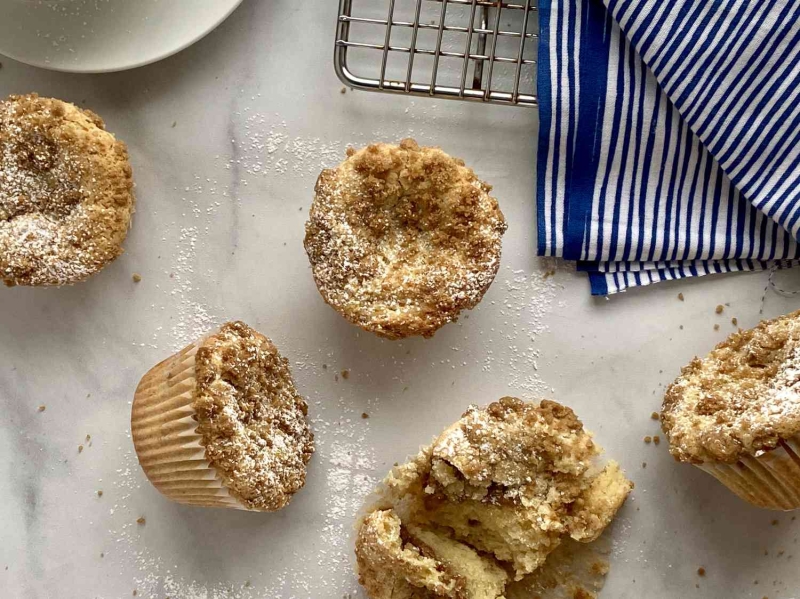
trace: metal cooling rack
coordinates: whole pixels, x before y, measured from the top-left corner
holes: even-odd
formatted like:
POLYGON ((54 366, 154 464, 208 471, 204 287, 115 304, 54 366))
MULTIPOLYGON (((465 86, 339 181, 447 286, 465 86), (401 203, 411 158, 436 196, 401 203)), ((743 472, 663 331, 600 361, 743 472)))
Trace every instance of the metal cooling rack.
POLYGON ((536 106, 536 65, 538 45, 538 14, 535 0, 340 0, 335 49, 335 66, 337 74, 343 83, 356 89, 524 106, 536 106))

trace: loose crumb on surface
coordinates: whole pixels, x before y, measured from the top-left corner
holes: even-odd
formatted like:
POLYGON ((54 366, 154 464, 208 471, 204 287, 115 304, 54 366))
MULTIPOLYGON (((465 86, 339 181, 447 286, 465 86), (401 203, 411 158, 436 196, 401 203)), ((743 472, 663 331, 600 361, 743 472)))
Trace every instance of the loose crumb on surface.
POLYGON ((773 525, 771 526, 777 526, 779 524, 779 520, 775 519, 776 520, 772 520, 771 524, 773 525))
POLYGON ((652 437, 650 436, 645 436, 644 439, 643 439, 646 444, 648 444, 652 442, 652 437))
POLYGON ((84 449, 84 447, 83 445, 79 445, 78 448, 78 453, 82 453, 83 449, 84 449))
POLYGON ((733 326, 738 326, 738 319, 735 317, 731 319, 731 322, 733 326))
POLYGON ((682 293, 678 293, 677 297, 679 300, 680 301, 685 301, 685 299, 683 293, 681 292, 682 293))
POLYGON ((659 435, 655 435, 653 438, 653 442, 655 445, 659 445, 661 440, 659 435))
POLYGON ((365 412, 364 411, 361 415, 362 420, 363 419, 367 419, 369 418, 369 414, 365 412))
POLYGON ((102 497, 103 496, 103 492, 102 490, 98 490, 97 493, 98 498, 102 497))
POLYGON ((722 314, 724 310, 724 306, 720 304, 721 305, 717 305, 715 310, 716 314, 722 314))
POLYGON ((706 572, 705 568, 701 567, 697 570, 698 575, 702 577, 705 576, 706 572))
POLYGON ((144 516, 141 516, 136 520, 137 524, 141 525, 145 525, 146 524, 146 520, 144 516))
POLYGON ((135 273, 132 275, 132 279, 134 283, 138 283, 141 282, 142 278, 142 277, 139 273, 135 273))
POLYGON ((715 331, 718 331, 720 329, 720 325, 718 324, 714 324, 714 327, 713 327, 715 331))
POLYGON ((38 412, 44 412, 46 409, 46 405, 43 404, 38 407, 38 412))
POLYGON ((348 370, 342 370, 341 373, 341 375, 344 380, 348 380, 350 375, 350 371, 348 370))
POLYGON ((651 413, 651 419, 654 420, 659 420, 660 416, 659 417, 659 413, 654 411, 654 412, 651 413))
POLYGON ((642 462, 642 468, 646 468, 647 467, 647 463, 646 462, 642 462))
POLYGON ((342 87, 340 91, 341 94, 345 94, 347 90, 346 91, 346 87, 342 87))

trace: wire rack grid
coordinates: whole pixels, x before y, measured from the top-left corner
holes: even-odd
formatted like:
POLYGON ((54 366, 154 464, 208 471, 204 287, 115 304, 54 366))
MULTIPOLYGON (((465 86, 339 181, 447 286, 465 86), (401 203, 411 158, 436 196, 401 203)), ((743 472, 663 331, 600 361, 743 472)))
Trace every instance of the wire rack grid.
POLYGON ((538 14, 535 0, 340 0, 335 47, 335 68, 340 80, 348 86, 358 89, 521 106, 537 106, 536 67, 538 44, 538 14))

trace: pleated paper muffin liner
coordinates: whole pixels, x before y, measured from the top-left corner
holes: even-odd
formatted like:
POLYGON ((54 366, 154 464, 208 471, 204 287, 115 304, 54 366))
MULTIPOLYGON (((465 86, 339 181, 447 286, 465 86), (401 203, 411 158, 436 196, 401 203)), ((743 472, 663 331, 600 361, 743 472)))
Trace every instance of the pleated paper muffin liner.
POLYGON ((776 448, 756 457, 748 455, 743 457, 737 462, 732 464, 714 463, 701 464, 697 466, 713 476, 741 498, 754 505, 765 509, 788 511, 800 508, 800 436, 795 436, 787 440, 782 440, 776 448))
POLYGON ((179 503, 198 506, 234 508, 244 510, 249 509, 231 495, 215 469, 206 458, 201 436, 196 431, 198 423, 194 418, 193 400, 196 383, 195 374, 195 355, 206 339, 204 337, 152 368, 140 381, 134 396, 131 420, 132 437, 140 464, 151 483, 165 496, 179 503))

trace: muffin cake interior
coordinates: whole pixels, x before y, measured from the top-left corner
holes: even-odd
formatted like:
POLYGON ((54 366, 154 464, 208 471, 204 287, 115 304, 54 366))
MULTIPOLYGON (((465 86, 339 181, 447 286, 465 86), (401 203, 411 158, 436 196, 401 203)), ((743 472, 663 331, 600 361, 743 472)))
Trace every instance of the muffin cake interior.
POLYGON ((800 311, 773 320, 761 322, 756 328, 734 333, 703 359, 695 358, 666 392, 661 418, 663 427, 670 440, 670 451, 679 460, 697 463, 712 461, 732 463, 744 454, 755 455, 774 448, 800 431, 800 311))
POLYGON ((359 529, 356 546, 360 580, 373 599, 400 597, 502 598, 507 581, 518 580, 540 568, 565 537, 589 543, 602 534, 633 488, 614 461, 601 468, 595 464, 600 451, 571 409, 550 401, 533 404, 506 397, 484 409, 471 408, 461 419, 409 462, 394 469, 384 482, 359 529), (405 593, 393 595, 388 591, 401 588, 405 593))
POLYGON ((507 226, 496 200, 489 195, 491 188, 480 180, 462 161, 452 158, 437 148, 421 148, 412 140, 405 140, 399 145, 375 144, 358 151, 348 150, 348 159, 337 168, 324 171, 318 180, 315 198, 307 225, 305 243, 318 287, 325 300, 354 323, 386 337, 397 338, 413 335, 430 336, 443 324, 455 319, 460 310, 474 308, 490 285, 499 267, 501 238, 507 226))
POLYGON ((306 467, 314 450, 313 437, 307 421, 307 404, 295 389, 286 358, 282 357, 269 339, 239 321, 223 325, 219 331, 205 340, 196 355, 196 393, 193 405, 198 423, 196 431, 201 435, 207 458, 220 475, 231 494, 249 508, 261 510, 277 510, 284 506, 305 483, 306 467))
POLYGON ((86 278, 122 253, 120 246, 126 235, 133 209, 132 178, 126 147, 104 129, 103 121, 95 114, 61 101, 31 96, 12 96, 0 104, 0 277, 9 285, 59 285, 77 282, 86 278))

